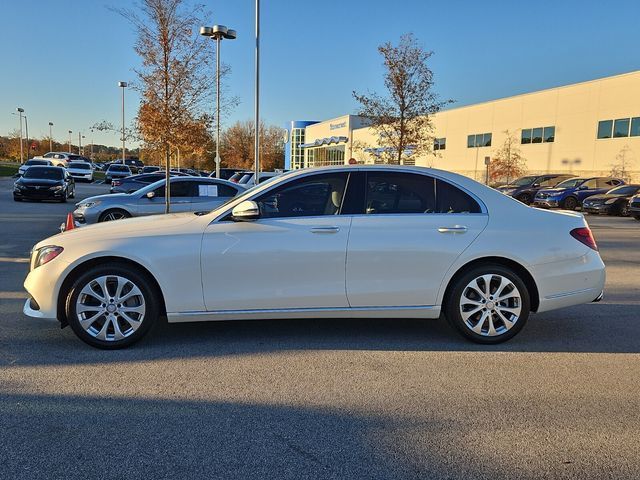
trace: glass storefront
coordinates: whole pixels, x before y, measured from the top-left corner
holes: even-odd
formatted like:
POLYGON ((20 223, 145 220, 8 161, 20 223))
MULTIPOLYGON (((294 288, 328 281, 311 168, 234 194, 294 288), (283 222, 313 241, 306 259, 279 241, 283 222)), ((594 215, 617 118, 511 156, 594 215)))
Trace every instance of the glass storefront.
POLYGON ((335 145, 331 146, 323 146, 306 148, 306 167, 313 167, 333 165, 344 165, 345 161, 345 145, 335 145))

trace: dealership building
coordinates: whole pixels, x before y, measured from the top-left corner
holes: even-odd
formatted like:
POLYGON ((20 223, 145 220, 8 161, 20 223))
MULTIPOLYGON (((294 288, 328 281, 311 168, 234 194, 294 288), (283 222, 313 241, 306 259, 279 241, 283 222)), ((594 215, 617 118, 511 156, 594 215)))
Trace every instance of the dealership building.
MULTIPOLYGON (((414 156, 409 149, 403 160, 405 164, 434 167, 458 172, 479 180, 484 178, 485 160, 502 147, 508 135, 514 136, 529 173, 565 172, 583 175, 604 175, 623 163, 635 181, 640 181, 640 71, 628 73, 440 111, 432 117, 434 143, 432 153, 414 156)), ((380 161, 380 146, 376 132, 367 126, 366 119, 353 115, 346 115, 323 121, 293 121, 288 124, 285 146, 285 167, 293 169, 317 166, 355 163, 376 163, 380 161)))

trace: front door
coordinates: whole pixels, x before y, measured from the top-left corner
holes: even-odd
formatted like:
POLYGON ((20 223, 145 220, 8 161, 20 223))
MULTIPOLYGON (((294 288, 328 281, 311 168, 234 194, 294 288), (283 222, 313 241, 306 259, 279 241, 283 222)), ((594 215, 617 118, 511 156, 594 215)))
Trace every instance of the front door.
POLYGON ((460 254, 464 251, 486 226, 489 217, 482 213, 479 204, 468 194, 448 183, 417 173, 374 172, 366 172, 366 180, 361 183, 365 189, 363 215, 355 215, 352 222, 347 255, 347 295, 351 307, 412 306, 434 306, 445 274, 460 254))
POLYGON ((202 277, 205 303, 208 311, 325 308, 343 308, 348 306, 345 289, 345 272, 346 252, 351 218, 338 215, 346 184, 347 172, 310 175, 281 184, 253 199, 260 206, 261 218, 254 221, 235 222, 229 218, 210 224, 204 232, 201 251, 202 277))

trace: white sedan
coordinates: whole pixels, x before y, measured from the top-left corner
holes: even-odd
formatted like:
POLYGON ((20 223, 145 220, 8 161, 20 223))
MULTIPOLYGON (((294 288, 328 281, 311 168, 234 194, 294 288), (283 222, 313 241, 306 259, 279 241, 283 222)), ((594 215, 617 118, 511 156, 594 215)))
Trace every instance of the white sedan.
POLYGON ((443 313, 452 326, 470 340, 488 344, 502 342, 516 335, 524 326, 531 312, 542 312, 601 299, 606 271, 588 226, 580 213, 537 210, 461 175, 433 169, 399 166, 343 166, 293 171, 249 191, 206 214, 182 213, 122 220, 76 229, 48 238, 35 245, 25 286, 30 296, 23 309, 31 317, 57 319, 65 326, 69 324, 80 339, 98 348, 122 348, 140 340, 164 314, 170 322, 255 319, 336 317, 439 318, 443 313))

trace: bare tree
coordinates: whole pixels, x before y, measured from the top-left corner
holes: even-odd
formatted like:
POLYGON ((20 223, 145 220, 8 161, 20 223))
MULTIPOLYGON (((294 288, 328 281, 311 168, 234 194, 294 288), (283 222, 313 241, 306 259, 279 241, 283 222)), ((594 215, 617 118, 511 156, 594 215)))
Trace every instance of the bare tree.
POLYGON ((433 90, 434 85, 433 74, 428 65, 428 60, 434 54, 422 48, 412 34, 406 34, 401 37, 399 44, 395 46, 388 42, 377 48, 384 60, 385 71, 384 82, 387 92, 383 95, 377 93, 359 94, 354 91, 353 95, 360 105, 358 114, 368 119, 379 137, 380 155, 386 162, 400 164, 404 156, 410 155, 415 156, 431 152, 433 147, 432 124, 430 116, 452 101, 440 101, 433 90))
POLYGON ((521 155, 516 136, 508 130, 504 130, 506 138, 503 144, 494 154, 490 167, 490 178, 494 181, 502 181, 506 180, 507 184, 512 179, 522 176, 526 171, 526 159, 521 155))
MULTIPOLYGON (((117 8, 113 9, 131 23, 136 30, 137 38, 134 48, 142 61, 141 68, 134 70, 139 80, 131 85, 139 91, 142 97, 137 119, 137 129, 147 151, 161 153, 164 158, 168 181, 171 152, 177 150, 185 153, 204 152, 203 133, 209 130, 212 119, 206 112, 213 102, 212 60, 211 43, 200 37, 195 29, 206 23, 207 14, 202 5, 191 5, 185 0, 140 0, 135 9, 117 8)), ((169 212, 170 184, 167 180, 166 187, 166 212, 169 212)), ((225 66, 223 75, 229 71, 225 66)))
POLYGON ((615 158, 615 162, 610 166, 612 167, 610 173, 611 176, 620 178, 628 182, 631 180, 631 170, 634 164, 633 158, 629 156, 634 154, 633 153, 628 145, 624 145, 615 158))

